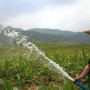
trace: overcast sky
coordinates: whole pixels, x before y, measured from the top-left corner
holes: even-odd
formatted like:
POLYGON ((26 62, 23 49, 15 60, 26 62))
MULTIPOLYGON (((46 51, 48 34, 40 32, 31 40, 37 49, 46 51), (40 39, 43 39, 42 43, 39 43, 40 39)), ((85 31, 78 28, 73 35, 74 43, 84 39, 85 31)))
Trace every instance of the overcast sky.
POLYGON ((14 27, 26 29, 35 28, 49 28, 65 30, 74 31, 82 31, 90 29, 90 0, 0 0, 0 24, 13 26, 14 27))

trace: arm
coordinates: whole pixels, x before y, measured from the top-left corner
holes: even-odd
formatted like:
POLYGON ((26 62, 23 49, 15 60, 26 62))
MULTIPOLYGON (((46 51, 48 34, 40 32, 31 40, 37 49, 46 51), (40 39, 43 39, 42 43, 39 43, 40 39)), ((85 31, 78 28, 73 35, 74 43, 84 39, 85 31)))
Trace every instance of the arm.
POLYGON ((81 75, 75 78, 74 80, 76 81, 79 80, 77 81, 82 81, 88 74, 90 70, 90 65, 88 64, 84 69, 81 75))

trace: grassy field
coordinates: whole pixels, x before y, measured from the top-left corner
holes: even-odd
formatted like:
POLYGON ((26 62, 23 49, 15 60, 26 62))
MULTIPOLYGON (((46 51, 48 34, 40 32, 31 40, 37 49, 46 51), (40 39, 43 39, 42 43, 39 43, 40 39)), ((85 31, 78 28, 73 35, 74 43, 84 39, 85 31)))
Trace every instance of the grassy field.
MULTIPOLYGON (((30 53, 28 49, 21 47, 14 46, 13 48, 7 47, 5 47, 1 46, 0 49, 0 90, 81 90, 71 82, 65 78, 64 78, 56 72, 52 67, 52 70, 48 64, 47 66, 47 62, 43 59, 45 58, 39 57, 35 54, 34 53, 30 53)), ((90 46, 89 44, 73 45, 65 45, 55 44, 39 43, 35 43, 38 47, 40 49, 44 52, 45 52, 46 56, 53 60, 61 66, 68 74, 74 78, 74 77, 82 72, 84 66, 85 66, 90 55, 90 46)))
POLYGON ((37 45, 42 51, 46 53, 46 56, 53 60, 59 64, 61 66, 69 73, 73 76, 74 74, 78 74, 81 73, 83 67, 87 64, 88 60, 90 57, 90 44, 81 44, 77 45, 79 44, 73 45, 65 45, 61 44, 63 45, 59 44, 48 44, 38 43, 37 45))

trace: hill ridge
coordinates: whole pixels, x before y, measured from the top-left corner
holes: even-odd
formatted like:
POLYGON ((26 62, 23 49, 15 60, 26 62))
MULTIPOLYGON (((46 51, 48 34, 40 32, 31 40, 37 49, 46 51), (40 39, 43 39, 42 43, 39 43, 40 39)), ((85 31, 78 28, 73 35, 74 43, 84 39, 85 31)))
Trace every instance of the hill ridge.
POLYGON ((37 28, 32 29, 24 30, 20 28, 14 28, 10 26, 6 26, 0 25, 0 42, 6 42, 8 38, 4 35, 3 34, 4 31, 12 31, 13 30, 17 32, 22 33, 20 34, 28 37, 28 40, 34 40, 43 42, 56 43, 68 42, 71 43, 90 43, 90 36, 82 32, 78 32, 66 31, 61 31, 60 29, 60 31, 57 29, 47 29, 49 28, 45 29, 41 29, 37 28))

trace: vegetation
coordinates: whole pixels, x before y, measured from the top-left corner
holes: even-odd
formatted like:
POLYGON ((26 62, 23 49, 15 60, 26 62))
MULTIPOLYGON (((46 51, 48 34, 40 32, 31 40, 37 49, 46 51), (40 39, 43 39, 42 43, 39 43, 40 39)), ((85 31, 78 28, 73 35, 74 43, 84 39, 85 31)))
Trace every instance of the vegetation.
POLYGON ((84 67, 87 63, 87 61, 90 56, 90 44, 78 44, 74 45, 76 44, 72 45, 68 45, 62 44, 63 45, 59 44, 51 44, 43 43, 45 44, 41 43, 36 43, 39 48, 44 52, 45 52, 47 57, 48 57, 56 62, 61 66, 69 73, 73 76, 75 73, 78 74, 80 74, 82 72, 82 68, 84 68, 84 67))
MULTIPOLYGON (((20 90, 80 90, 78 87, 73 84, 74 83, 70 81, 65 78, 64 78, 53 69, 52 70, 49 66, 48 68, 47 62, 44 59, 44 58, 38 56, 33 53, 30 53, 28 49, 22 47, 14 46, 12 47, 14 48, 7 47, 9 46, 5 47, 1 46, 0 49, 0 90, 20 90)), ((42 51, 46 53, 46 56, 53 60, 61 66, 68 74, 74 78, 75 76, 76 75, 81 73, 83 69, 83 68, 87 62, 86 60, 89 58, 90 52, 90 46, 89 44, 73 45, 65 45, 42 43, 35 43, 42 51)))

